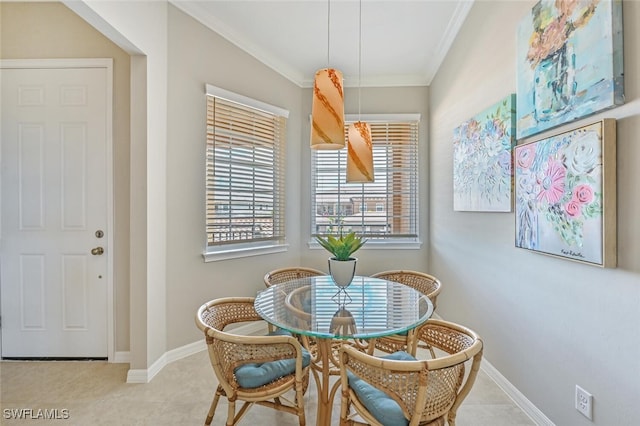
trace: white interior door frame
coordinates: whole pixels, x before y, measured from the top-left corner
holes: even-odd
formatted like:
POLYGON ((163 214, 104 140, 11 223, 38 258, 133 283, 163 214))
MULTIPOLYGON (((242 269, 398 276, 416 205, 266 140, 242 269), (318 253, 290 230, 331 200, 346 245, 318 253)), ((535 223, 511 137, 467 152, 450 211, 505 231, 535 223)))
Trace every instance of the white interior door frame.
MULTIPOLYGON (((107 106, 106 117, 106 161, 107 165, 106 188, 107 224, 109 232, 106 233, 107 246, 113 251, 114 219, 113 160, 113 58, 70 58, 66 59, 0 59, 0 69, 35 69, 96 68, 103 68, 107 71, 106 91, 107 106)), ((113 275, 114 277, 113 255, 108 255, 107 260, 107 336, 108 362, 115 362, 115 321, 114 290, 113 275)), ((0 229, 0 240, 2 237, 2 229, 0 229)))

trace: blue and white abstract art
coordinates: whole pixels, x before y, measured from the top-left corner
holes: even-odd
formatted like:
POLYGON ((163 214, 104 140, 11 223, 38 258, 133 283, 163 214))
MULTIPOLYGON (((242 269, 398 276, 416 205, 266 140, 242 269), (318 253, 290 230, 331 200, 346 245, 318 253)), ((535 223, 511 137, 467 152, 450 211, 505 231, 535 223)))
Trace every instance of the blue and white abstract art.
POLYGON ((623 72, 622 6, 621 0, 541 0, 521 22, 518 28, 517 43, 517 138, 521 139, 566 123, 624 103, 623 72))

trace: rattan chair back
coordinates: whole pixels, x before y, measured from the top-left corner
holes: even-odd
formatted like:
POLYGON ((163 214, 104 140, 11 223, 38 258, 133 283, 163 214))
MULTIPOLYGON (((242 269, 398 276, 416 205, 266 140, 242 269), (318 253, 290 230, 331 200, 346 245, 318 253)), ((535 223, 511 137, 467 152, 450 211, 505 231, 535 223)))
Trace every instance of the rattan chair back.
POLYGON ((199 308, 195 319, 197 325, 204 333, 211 363, 219 384, 205 421, 206 426, 211 424, 220 396, 228 398, 229 407, 226 425, 236 425, 250 406, 254 403, 297 415, 300 425, 305 425, 305 415, 303 403, 303 395, 308 385, 309 367, 304 368, 302 361, 302 347, 295 337, 285 335, 255 336, 239 335, 223 330, 231 324, 252 321, 263 321, 254 308, 254 297, 231 297, 210 301, 199 308), (269 362, 288 358, 295 359, 295 372, 257 388, 242 388, 236 379, 235 369, 244 364, 269 362), (287 401, 282 395, 291 390, 295 391, 295 401, 287 401), (245 402, 243 406, 236 414, 235 405, 236 400, 245 402))
MULTIPOLYGON (((432 275, 423 272, 408 270, 388 270, 371 275, 373 277, 401 283, 411 287, 428 297, 432 303, 435 312, 437 302, 437 298, 442 289, 440 280, 432 275)), ((413 331, 409 331, 406 335, 395 335, 377 338, 369 348, 368 353, 373 354, 375 349, 390 353, 403 350, 415 355, 417 347, 413 331)))
POLYGON ((401 283, 413 288, 429 297, 435 310, 437 305, 437 298, 442 289, 440 280, 434 276, 423 272, 407 270, 389 270, 373 274, 372 277, 384 279, 401 283))
POLYGON ((327 275, 323 272, 314 268, 300 267, 287 267, 274 270, 267 273, 264 277, 264 282, 266 287, 270 287, 272 285, 284 282, 308 277, 312 276, 327 275))
POLYGON ((426 345, 435 348, 438 354, 435 358, 412 361, 403 361, 384 359, 367 354, 345 344, 340 351, 342 396, 341 401, 341 424, 362 424, 352 419, 356 413, 369 425, 382 425, 365 406, 349 386, 347 372, 356 375, 374 387, 383 391, 398 403, 410 425, 444 425, 455 426, 455 422, 457 410, 473 386, 479 369, 483 350, 483 343, 476 333, 465 327, 449 322, 431 319, 421 326, 416 333, 418 339, 426 345), (465 368, 469 368, 469 372, 465 375, 465 368))

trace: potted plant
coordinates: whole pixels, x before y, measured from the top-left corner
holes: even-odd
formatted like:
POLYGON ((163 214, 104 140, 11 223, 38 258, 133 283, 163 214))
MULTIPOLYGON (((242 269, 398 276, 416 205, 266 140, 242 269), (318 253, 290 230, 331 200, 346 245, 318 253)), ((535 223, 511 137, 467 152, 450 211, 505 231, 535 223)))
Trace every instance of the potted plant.
POLYGON ((339 237, 335 237, 330 235, 325 238, 317 236, 316 241, 324 248, 333 255, 328 261, 330 274, 337 285, 344 287, 348 286, 351 282, 355 273, 357 258, 351 256, 367 241, 357 236, 354 231, 345 235, 341 233, 339 237))

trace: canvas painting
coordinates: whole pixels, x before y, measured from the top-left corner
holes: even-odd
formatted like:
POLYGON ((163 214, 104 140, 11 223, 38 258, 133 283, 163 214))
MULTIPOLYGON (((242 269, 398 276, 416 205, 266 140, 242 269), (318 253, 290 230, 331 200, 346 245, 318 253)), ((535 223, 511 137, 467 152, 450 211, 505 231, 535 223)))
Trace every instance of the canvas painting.
POLYGON ((514 150, 515 184, 516 246, 522 248, 605 267, 616 266, 616 176, 615 119, 606 119, 601 121, 534 142, 516 146, 514 150))
POLYGON ((517 138, 521 139, 568 122, 590 115, 602 110, 620 105, 624 103, 623 74, 622 6, 621 0, 591 0, 569 1, 541 0, 519 24, 517 36, 517 138))
POLYGON ((454 129, 453 142, 453 183, 454 211, 475 211, 508 212, 512 211, 512 166, 511 153, 515 138, 515 95, 512 94, 454 129))

